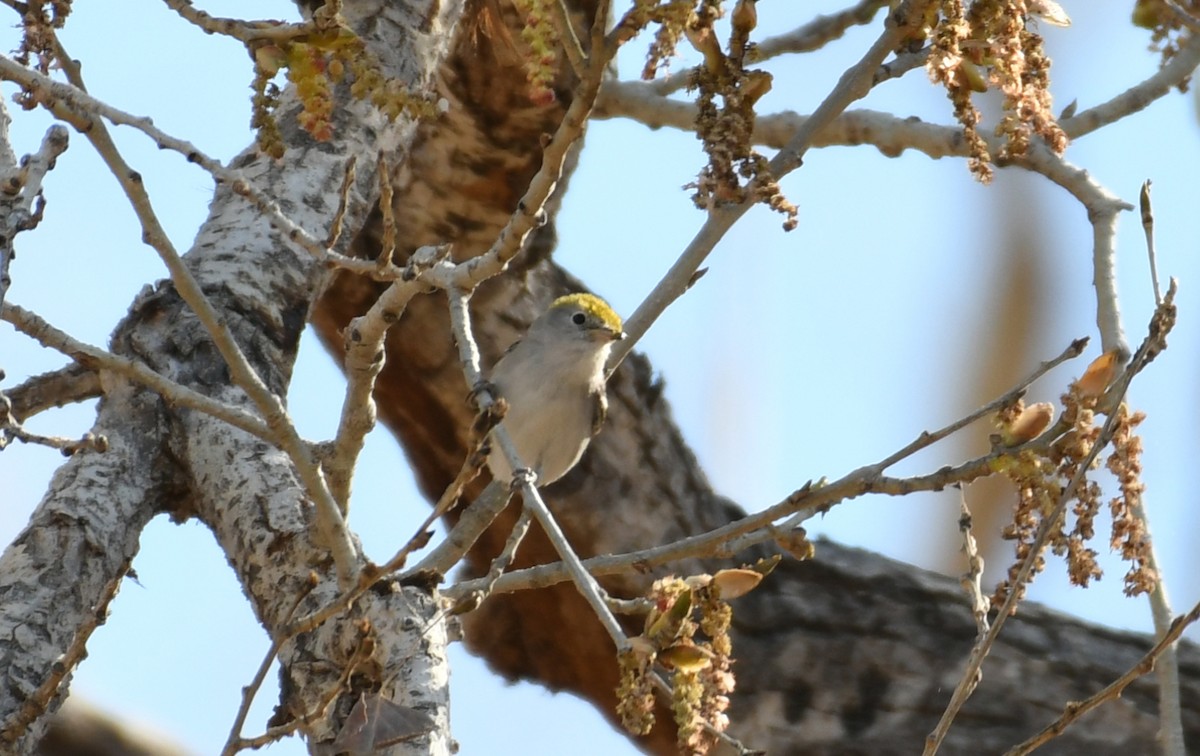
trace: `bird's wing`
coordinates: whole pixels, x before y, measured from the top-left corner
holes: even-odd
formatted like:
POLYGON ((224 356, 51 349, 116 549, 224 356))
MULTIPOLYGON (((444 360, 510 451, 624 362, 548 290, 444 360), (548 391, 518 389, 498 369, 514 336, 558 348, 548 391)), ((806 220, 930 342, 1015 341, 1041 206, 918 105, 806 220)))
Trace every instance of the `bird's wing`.
POLYGON ((604 422, 606 416, 608 403, 605 390, 602 388, 592 394, 593 404, 593 410, 591 434, 594 436, 599 432, 604 422))

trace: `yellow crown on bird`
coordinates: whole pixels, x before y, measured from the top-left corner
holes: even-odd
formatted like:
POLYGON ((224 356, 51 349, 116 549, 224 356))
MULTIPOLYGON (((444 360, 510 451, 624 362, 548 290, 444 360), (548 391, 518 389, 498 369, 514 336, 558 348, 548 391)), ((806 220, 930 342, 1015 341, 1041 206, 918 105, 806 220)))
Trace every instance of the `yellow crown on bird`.
POLYGON ((558 309, 564 307, 576 307, 603 322, 614 334, 622 334, 623 326, 620 316, 602 299, 589 293, 576 293, 557 298, 551 305, 550 309, 558 309))

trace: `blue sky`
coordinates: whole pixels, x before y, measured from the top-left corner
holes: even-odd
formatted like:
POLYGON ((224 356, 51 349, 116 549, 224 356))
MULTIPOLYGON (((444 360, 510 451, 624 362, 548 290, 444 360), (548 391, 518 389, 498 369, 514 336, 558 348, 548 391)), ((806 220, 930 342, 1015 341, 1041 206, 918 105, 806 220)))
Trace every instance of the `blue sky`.
MULTIPOLYGON (((640 344, 662 374, 678 421, 716 489, 754 511, 774 503, 810 478, 839 476, 974 408, 965 388, 989 350, 980 335, 1002 313, 992 306, 1007 260, 996 251, 1005 225, 1028 225, 1043 237, 1039 294, 1050 314, 1029 336, 1033 360, 1052 357, 1073 337, 1095 334, 1090 265, 1091 229, 1080 206, 1041 178, 1003 170, 990 188, 973 183, 962 162, 908 154, 893 160, 860 146, 813 151, 782 187, 800 209, 800 227, 788 234, 768 211, 752 210, 712 254, 709 275, 665 314, 640 344)), ((196 522, 175 526, 160 518, 147 529, 135 565, 141 584, 125 583, 76 676, 74 690, 96 703, 162 731, 197 753, 216 753, 267 643, 210 534, 196 522)), ((1143 179, 1154 179, 1160 273, 1181 278, 1180 319, 1169 349, 1135 385, 1130 400, 1144 410, 1148 501, 1157 544, 1177 612, 1200 599, 1193 555, 1198 359, 1195 167, 1200 164, 1200 138, 1192 95, 1173 94, 1140 113, 1071 145, 1067 157, 1131 203, 1143 179)), ((561 213, 558 261, 628 315, 686 245, 702 220, 682 189, 702 163, 699 143, 688 134, 611 121, 594 123, 561 213)), ((247 145, 249 58, 237 44, 200 34, 153 0, 129 0, 120 4, 79 3, 63 37, 70 53, 83 61, 91 93, 227 160, 247 145)), ((72 133, 72 146, 47 181, 48 215, 39 230, 20 236, 10 298, 89 343, 102 345, 141 285, 165 276, 113 182, 82 137, 72 133)), ((454 646, 452 726, 465 754, 633 753, 633 749, 583 703, 527 685, 508 686, 454 646)), ((1158 63, 1122 4, 1073 3, 1071 29, 1043 28, 1054 60, 1055 102, 1092 106, 1148 76, 1158 63)), ((846 503, 809 527, 809 531, 927 567, 943 564, 956 553, 956 493, 846 503)), ((380 430, 370 437, 357 480, 351 523, 374 558, 389 556, 425 513, 396 443, 380 430)), ((123 128, 117 140, 144 178, 174 244, 186 250, 206 213, 212 187, 206 174, 123 128)), ((760 109, 809 112, 877 32, 856 30, 817 57, 796 57, 773 64, 777 82, 760 109)), ((1036 599, 1101 623, 1144 630, 1151 626, 1146 602, 1121 596, 1122 565, 1109 559, 1107 577, 1087 592, 1070 588, 1054 563, 1032 590, 1036 599)), ((294 420, 308 438, 327 438, 336 426, 341 377, 313 338, 306 338, 289 400, 294 420)), ((25 523, 61 457, 49 450, 16 446, 0 454, 0 475, 8 493, 0 513, 0 541, 7 543, 25 523)), ((1153 306, 1140 225, 1127 213, 1119 233, 1119 275, 1127 334, 1137 343, 1153 306)), ((948 123, 948 102, 919 72, 874 91, 860 106, 948 123)), ((0 360, 8 387, 63 361, 2 326, 0 360)), ((89 406, 46 413, 29 424, 38 432, 75 435, 89 427, 89 406)), ((211 13, 292 17, 289 2, 202 2, 211 13)), ((35 150, 48 121, 41 113, 14 112, 15 151, 35 150)), ((902 474, 934 469, 968 454, 962 446, 935 449, 900 467, 902 474)), ((792 3, 760 3, 760 29, 768 33, 789 29, 792 3)), ((1034 387, 1033 398, 1053 401, 1080 367, 1057 371, 1034 387)), ((264 688, 247 731, 262 729, 276 693, 264 688)), ((270 754, 303 754, 300 742, 271 746, 270 754)), ((621 59, 627 76, 640 69, 638 51, 621 59)), ((988 433, 982 425, 967 433, 977 452, 988 433)), ((826 14, 839 6, 826 0, 806 6, 826 14)))

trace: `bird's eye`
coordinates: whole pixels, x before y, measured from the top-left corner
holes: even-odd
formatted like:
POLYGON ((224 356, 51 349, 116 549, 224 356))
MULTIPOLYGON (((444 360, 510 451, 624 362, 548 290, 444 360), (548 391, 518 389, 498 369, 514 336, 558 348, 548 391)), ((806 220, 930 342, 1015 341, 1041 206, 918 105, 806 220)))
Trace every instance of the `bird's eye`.
POLYGON ((586 315, 581 312, 577 312, 572 315, 572 322, 577 325, 581 325, 585 324, 586 320, 586 315))

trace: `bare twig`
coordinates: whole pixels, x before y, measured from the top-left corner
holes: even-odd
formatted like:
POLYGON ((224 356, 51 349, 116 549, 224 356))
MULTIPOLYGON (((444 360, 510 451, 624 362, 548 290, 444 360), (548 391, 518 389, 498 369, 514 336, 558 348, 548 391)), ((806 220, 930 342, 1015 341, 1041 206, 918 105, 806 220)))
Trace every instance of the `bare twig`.
MULTIPOLYGON (((1157 669, 1160 713, 1160 736, 1164 753, 1168 756, 1184 756, 1186 749, 1183 733, 1178 657, 1174 643, 1164 646, 1157 669)), ((1172 614, 1164 578, 1159 566, 1144 502, 1130 501, 1131 516, 1140 522, 1147 541, 1145 556, 1146 567, 1158 577, 1148 597, 1155 629, 1160 638, 1165 638, 1172 626, 1172 614)), ((1150 193, 1151 183, 1148 179, 1143 185, 1140 194, 1141 217, 1146 239, 1152 283, 1157 306, 1162 306, 1162 300, 1157 271, 1153 229, 1154 220, 1150 193)))
POLYGON ((1012 404, 1024 393, 1025 389, 1041 377, 1063 363, 1081 355, 1089 342, 1086 336, 1073 341, 1057 356, 1041 363, 1027 376, 1006 393, 947 426, 932 432, 923 432, 918 438, 872 467, 881 472, 897 462, 975 422, 979 419, 993 414, 1003 407, 1012 404))
POLYGON ((292 717, 282 724, 270 727, 260 735, 249 738, 240 737, 226 744, 221 756, 231 756, 243 750, 261 748, 291 734, 301 727, 324 718, 327 714, 328 710, 348 684, 351 676, 370 656, 369 650, 374 644, 366 637, 362 637, 352 656, 346 663, 338 679, 325 693, 321 700, 310 710, 292 717))
MULTIPOLYGON (((325 483, 323 475, 309 448, 292 424, 279 397, 274 394, 250 364, 225 321, 202 290, 199 283, 170 240, 158 219, 139 173, 126 163, 101 119, 66 100, 50 97, 41 99, 43 105, 57 116, 75 124, 83 131, 124 191, 143 229, 143 240, 156 251, 168 269, 177 292, 196 315, 229 368, 232 381, 243 390, 262 414, 277 444, 291 459, 308 494, 316 505, 316 534, 333 557, 341 584, 352 585, 357 567, 356 550, 341 514, 325 483)), ((57 56, 76 92, 83 93, 84 87, 77 66, 59 45, 57 56)), ((0 76, 8 78, 8 58, 0 58, 0 76)))
MULTIPOLYGON (((851 103, 869 92, 877 68, 896 46, 911 22, 921 17, 930 0, 907 0, 889 15, 885 30, 861 59, 843 74, 838 83, 817 108, 809 119, 795 131, 788 142, 769 163, 770 174, 777 180, 799 166, 803 155, 813 144, 814 137, 851 103)), ((719 207, 710 210, 708 218, 673 265, 624 325, 629 337, 615 345, 609 364, 610 371, 615 369, 663 311, 685 291, 694 274, 726 232, 747 212, 755 202, 751 199, 742 204, 719 207)))
MULTIPOLYGON (((228 737, 222 752, 223 756, 231 756, 239 750, 238 744, 241 740, 241 734, 252 703, 276 658, 283 641, 273 641, 259 666, 250 684, 242 688, 242 698, 228 737)), ((285 622, 291 618, 304 600, 318 584, 315 573, 311 573, 305 590, 299 593, 285 615, 285 622)))
MULTIPOLYGON (((606 594, 579 559, 536 489, 530 476, 514 475, 514 480, 519 480, 526 509, 530 509, 557 552, 579 591, 589 604, 614 643, 618 652, 625 651, 629 642, 619 624, 607 606, 606 594)), ((519 459, 516 454, 509 454, 506 450, 510 465, 518 465, 519 459)), ((502 425, 495 430, 499 439, 508 435, 502 425)), ((506 444, 501 441, 500 445, 503 449, 506 444)))
MULTIPOLYGON (((968 657, 963 674, 938 724, 927 738, 924 753, 928 756, 936 753, 953 720, 978 683, 982 664, 1005 622, 1013 613, 1021 592, 1017 587, 1027 584, 1053 530, 1063 515, 1068 502, 1072 499, 1090 466, 1102 449, 1111 439, 1116 426, 1117 412, 1111 412, 1091 450, 1060 495, 1054 508, 1043 520, 1025 558, 1012 582, 1014 587, 1008 594, 987 634, 974 645, 968 657)), ((1147 336, 1131 360, 1127 369, 1109 391, 1109 397, 1113 405, 1119 404, 1134 377, 1165 347, 1166 336, 1174 322, 1174 298, 1176 287, 1174 280, 1163 303, 1156 311, 1147 336)))
MULTIPOLYGON (((535 478, 522 461, 512 440, 504 426, 500 424, 492 430, 493 441, 514 470, 512 488, 521 492, 526 510, 531 511, 562 560, 580 592, 598 617, 619 651, 624 650, 628 643, 623 631, 606 604, 604 591, 584 567, 542 499, 535 485, 535 478)), ((449 293, 451 320, 467 382, 474 387, 483 385, 479 362, 479 354, 471 329, 467 305, 468 294, 453 289, 449 293)), ((495 400, 486 389, 476 391, 481 411, 486 411, 495 400)))
MULTIPOLYGON (((1187 756, 1187 750, 1184 738, 1181 693, 1177 644, 1170 642, 1163 644, 1155 669, 1158 687, 1159 701, 1160 740, 1164 756, 1187 756)), ((1172 612, 1164 578, 1157 559, 1147 513, 1142 502, 1130 502, 1131 516, 1140 523, 1146 539, 1144 555, 1145 567, 1157 576, 1153 588, 1148 595, 1156 636, 1161 639, 1167 639, 1173 628, 1172 612)))
MULTIPOLYGON (((1116 229, 1119 213, 1132 207, 1101 186, 1087 171, 1070 164, 1036 141, 1025 156, 1015 160, 1015 164, 1043 175, 1064 188, 1084 205, 1093 228, 1093 276, 1097 293, 1097 322, 1104 350, 1128 356, 1129 349, 1121 324, 1116 285, 1115 266, 1116 229)), ((897 155, 908 149, 918 149, 931 157, 960 156, 967 154, 959 129, 905 120, 889 114, 861 111, 844 114, 814 136, 813 146, 874 144, 886 155, 897 155)), ((599 106, 600 118, 626 114, 654 126, 669 125, 691 130, 696 116, 695 105, 649 96, 630 84, 615 84, 606 88, 607 97, 599 106)), ((786 145, 799 131, 812 125, 812 119, 792 114, 757 118, 754 134, 755 142, 777 147, 786 145)), ((627 332, 637 335, 640 326, 639 313, 653 305, 656 310, 674 300, 648 299, 627 324, 627 332)), ((696 256, 702 260, 712 245, 698 248, 699 235, 684 253, 689 267, 696 256)), ((685 266, 681 271, 671 271, 671 292, 682 290, 679 281, 690 268, 685 266)), ((715 232, 712 215, 701 233, 715 232)), ((985 137, 995 152, 1000 146, 995 137, 985 137)), ((615 351, 624 350, 631 345, 622 342, 615 351)))
POLYGON ((753 60, 757 62, 784 54, 812 52, 823 48, 829 43, 842 37, 851 27, 870 23, 880 9, 889 6, 888 0, 861 0, 854 5, 833 14, 817 17, 792 31, 765 39, 756 45, 753 60))
MULTIPOLYGON (((956 431, 1016 400, 1028 385, 1057 365, 1081 353, 1088 340, 1075 341, 1057 357, 1045 362, 1007 393, 964 417, 934 432, 923 432, 911 443, 877 463, 859 468, 836 481, 806 484, 777 504, 716 529, 660 546, 627 554, 592 558, 583 563, 593 575, 616 574, 634 567, 655 567, 686 558, 709 556, 729 557, 750 546, 775 539, 781 528, 773 523, 782 518, 791 517, 782 529, 787 529, 840 502, 866 494, 905 495, 918 491, 942 490, 948 486, 965 483, 992 474, 997 460, 1023 448, 1036 448, 1052 439, 1040 438, 1021 448, 996 450, 982 457, 926 475, 900 479, 882 475, 883 470, 956 431)), ((562 564, 550 564, 504 574, 495 584, 495 593, 545 587, 570 579, 562 564)), ((474 579, 444 589, 445 594, 454 597, 479 589, 482 583, 474 579)))
POLYGON ((346 165, 341 186, 339 190, 339 204, 330 225, 330 229, 324 247, 331 249, 335 248, 342 234, 345 216, 350 203, 350 194, 356 179, 356 168, 357 156, 352 154, 346 165))
MULTIPOLYGON (((154 125, 150 118, 131 115, 89 95, 81 85, 64 84, 18 64, 6 57, 0 55, 0 79, 13 81, 34 92, 49 107, 62 105, 60 109, 51 111, 85 133, 91 128, 92 116, 99 116, 117 125, 125 125, 141 131, 161 149, 174 151, 205 170, 219 182, 227 184, 234 192, 247 199, 289 241, 304 249, 318 259, 325 255, 325 245, 288 218, 274 201, 269 199, 237 171, 225 168, 220 161, 206 154, 191 142, 171 136, 154 125)), ((65 53, 59 53, 60 64, 68 73, 76 68, 65 53)))
POLYGON ((54 371, 29 378, 24 382, 4 392, 10 401, 12 414, 20 423, 45 410, 92 399, 101 395, 102 387, 98 373, 75 363, 54 371))
MULTIPOLYGON (((476 593, 472 595, 473 603, 481 603, 489 595, 496 582, 511 565, 515 557, 516 552, 532 524, 532 514, 530 509, 524 508, 507 539, 501 551, 492 561, 487 572, 483 577, 483 587, 476 593)), ((613 609, 610 603, 609 608, 613 609)))
MULTIPOLYGON (((516 209, 487 252, 466 262, 456 270, 455 279, 442 288, 458 288, 469 292, 482 281, 502 271, 511 259, 520 252, 529 233, 544 221, 543 208, 561 178, 564 162, 569 152, 582 135, 598 93, 605 69, 615 50, 606 48, 602 41, 604 33, 594 30, 592 47, 588 58, 589 66, 558 129, 542 151, 542 166, 530 181, 516 209)), ((598 14, 596 28, 601 30, 604 14, 598 14)))
POLYGON ((437 247, 422 247, 413 254, 404 274, 384 291, 364 315, 352 319, 346 330, 344 367, 347 383, 338 429, 329 454, 321 461, 329 482, 330 490, 343 515, 347 512, 352 476, 367 433, 374 427, 376 416, 372 395, 377 377, 383 368, 385 360, 384 341, 389 328, 399 320, 411 298, 426 288, 420 281, 421 274, 449 255, 449 246, 437 247))
POLYGON ((18 163, 8 141, 8 127, 10 120, 6 106, 0 101, 0 214, 0 305, 4 302, 11 280, 10 267, 15 255, 15 240, 18 234, 35 228, 41 220, 44 207, 44 198, 42 194, 42 182, 45 176, 54 166, 56 159, 68 148, 68 133, 65 127, 58 125, 49 127, 38 151, 31 155, 25 155, 18 163))
POLYGON ((54 349, 71 358, 89 371, 107 370, 152 389, 171 403, 206 413, 259 438, 274 443, 275 435, 262 420, 239 408, 224 404, 185 386, 168 379, 144 365, 76 340, 35 314, 15 305, 5 304, 0 311, 0 318, 44 346, 54 349))
POLYGON ((877 86, 882 83, 902 76, 912 70, 924 67, 927 61, 930 47, 926 47, 918 51, 898 54, 893 59, 882 64, 877 71, 873 80, 873 86, 877 86))
POLYGON ((1104 352, 1115 352, 1124 361, 1130 352, 1121 322, 1116 275, 1116 244, 1118 220, 1121 213, 1134 208, 1107 190, 1086 170, 1073 165, 1039 141, 1032 144, 1026 154, 1017 161, 1019 165, 1043 175, 1066 190, 1084 206, 1093 229, 1093 281, 1096 292, 1096 320, 1101 339, 1101 347, 1104 352))
POLYGON ((1190 77, 1200 63, 1200 33, 1189 36, 1170 60, 1151 76, 1120 94, 1101 104, 1085 110, 1060 124, 1072 140, 1103 127, 1133 113, 1140 111, 1190 77))
POLYGON ((71 438, 56 436, 47 436, 28 431, 19 425, 7 424, 0 415, 0 451, 7 447, 11 440, 17 440, 23 443, 37 445, 55 449, 68 457, 83 451, 105 452, 108 448, 108 438, 103 435, 98 435, 88 432, 77 438, 71 438))
POLYGON ((572 23, 570 11, 566 8, 564 0, 553 0, 550 4, 551 17, 569 63, 576 76, 582 80, 587 75, 588 65, 587 56, 583 49, 572 23))
POLYGON ((1158 276, 1154 238, 1154 221, 1151 197, 1151 182, 1148 178, 1142 186, 1139 198, 1142 225, 1144 230, 1152 284, 1156 305, 1161 304, 1162 298, 1158 276))
POLYGON ((239 19, 216 17, 194 7, 189 0, 163 0, 167 7, 175 11, 183 18, 207 33, 231 37, 246 43, 271 41, 278 42, 294 40, 329 30, 332 19, 330 14, 314 14, 313 21, 294 23, 284 23, 277 21, 250 21, 239 19))
POLYGON ((967 505, 965 489, 959 485, 960 497, 960 516, 958 525, 963 541, 962 550, 967 560, 967 571, 961 576, 961 582, 971 601, 971 610, 976 623, 978 636, 983 637, 989 629, 988 611, 991 604, 982 592, 981 581, 984 569, 984 560, 978 549, 977 543, 972 531, 972 516, 967 505))
MULTIPOLYGON (((432 572, 445 575, 469 550, 507 505, 515 487, 493 480, 460 517, 444 541, 422 558, 420 562, 407 572, 406 576, 424 572, 432 572)), ((474 401, 479 412, 486 415, 495 411, 496 399, 483 381, 479 353, 472 331, 467 304, 469 296, 453 288, 448 293, 451 324, 461 363, 468 385, 481 388, 474 389, 474 401)), ((518 456, 505 432, 494 436, 495 443, 501 446, 503 453, 518 456)), ((514 470, 524 467, 514 462, 514 470)))
POLYGON ((397 231, 393 204, 394 200, 394 191, 392 171, 385 155, 381 154, 378 161, 377 170, 378 181, 380 192, 379 207, 381 212, 382 230, 380 241, 380 252, 376 260, 376 266, 381 270, 385 270, 392 266, 392 262, 396 247, 397 231))
MULTIPOLYGON (((830 15, 819 16, 789 32, 764 39, 755 46, 749 58, 755 64, 781 55, 812 52, 824 48, 827 44, 840 38, 853 26, 868 24, 873 20, 879 9, 889 4, 884 0, 862 0, 854 5, 830 15)), ((631 86, 650 94, 664 97, 684 89, 691 78, 691 70, 685 70, 650 81, 624 82, 605 82, 601 99, 606 99, 610 85, 631 86)))
POLYGON ((1063 733, 1069 726, 1085 714, 1108 701, 1116 700, 1130 684, 1156 667, 1156 661, 1176 644, 1185 629, 1200 618, 1200 602, 1188 614, 1174 618, 1155 644, 1133 667, 1116 680, 1084 701, 1067 703, 1062 715, 1034 736, 1006 752, 1005 756, 1024 756, 1063 733))

